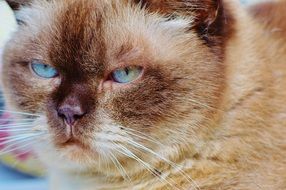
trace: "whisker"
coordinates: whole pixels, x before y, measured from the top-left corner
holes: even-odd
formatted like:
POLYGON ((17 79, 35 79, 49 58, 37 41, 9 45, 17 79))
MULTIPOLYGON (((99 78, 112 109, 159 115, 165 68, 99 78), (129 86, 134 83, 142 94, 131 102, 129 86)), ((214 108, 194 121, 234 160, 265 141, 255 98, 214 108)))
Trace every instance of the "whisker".
POLYGON ((11 130, 9 129, 14 130, 20 129, 18 130, 25 129, 30 129, 31 130, 35 127, 31 126, 0 126, 0 130, 6 131, 4 130, 11 130))
MULTIPOLYGON (((5 145, 11 146, 15 144, 16 144, 26 141, 33 139, 34 139, 34 137, 41 135, 39 134, 31 134, 33 135, 29 134, 31 135, 26 136, 28 135, 24 136, 24 135, 22 136, 18 135, 19 137, 15 138, 8 138, 2 142, 1 143, 0 145, 3 146, 1 145, 7 146, 5 145)), ((1 140, 3 140, 2 138, 1 140)))
POLYGON ((126 171, 122 165, 116 157, 112 152, 109 152, 109 153, 111 157, 111 159, 114 164, 121 174, 125 181, 131 181, 131 179, 129 175, 128 175, 126 171))
POLYGON ((120 153, 133 159, 140 163, 153 175, 159 178, 159 179, 163 184, 163 181, 167 183, 172 187, 174 187, 179 190, 179 188, 178 188, 171 183, 160 175, 158 175, 154 172, 153 168, 149 164, 145 162, 129 150, 125 147, 122 145, 121 145, 114 143, 115 146, 121 150, 115 149, 115 150, 120 152, 120 153))
POLYGON ((18 141, 27 139, 41 135, 43 133, 40 133, 36 134, 25 134, 24 136, 24 134, 12 136, 13 137, 6 137, 0 138, 0 145, 6 145, 10 143, 16 142, 18 141))
MULTIPOLYGON (((4 124, 5 125, 9 126, 20 125, 24 125, 33 124, 33 122, 28 121, 26 122, 19 122, 4 124)), ((1 126, 3 126, 2 124, 1 126)))
POLYGON ((17 144, 14 145, 8 148, 14 147, 11 149, 6 148, 0 151, 0 155, 3 155, 8 154, 14 151, 19 150, 26 147, 31 146, 29 145, 34 144, 34 141, 28 142, 30 141, 24 141, 28 143, 25 144, 20 146, 16 146, 17 144))
POLYGON ((156 144, 165 147, 163 146, 166 146, 161 143, 156 139, 150 136, 148 136, 145 134, 139 131, 132 129, 131 129, 124 127, 121 126, 128 135, 129 132, 129 135, 132 135, 142 139, 147 140, 156 144), (141 134, 139 135, 138 135, 132 132, 135 132, 139 134, 141 134), (141 135, 145 136, 144 137, 140 136, 141 135))
POLYGON ((0 125, 0 128, 5 127, 16 128, 19 127, 17 128, 26 127, 32 127, 33 123, 34 122, 28 122, 26 123, 15 123, 0 125))
POLYGON ((19 118, 15 119, 17 118, 6 118, 2 119, 4 118, 0 119, 0 121, 12 121, 10 122, 15 121, 33 121, 36 119, 32 119, 22 118, 23 119, 19 118))
POLYGON ((184 172, 180 168, 178 165, 165 158, 148 148, 132 140, 128 140, 127 142, 131 145, 135 146, 136 147, 146 151, 146 152, 150 153, 155 156, 166 162, 170 165, 175 169, 179 170, 180 173, 190 182, 196 186, 194 187, 200 190, 200 188, 196 182, 189 176, 184 172))
MULTIPOLYGON (((147 169, 151 174, 157 177, 157 176, 153 170, 153 168, 152 168, 146 163, 137 157, 138 156, 133 155, 133 152, 130 156, 130 153, 129 153, 124 150, 125 149, 121 150, 116 149, 114 150, 128 157, 129 158, 131 158, 135 160, 139 163, 143 165, 143 167, 147 169)), ((162 182, 163 183, 162 179, 158 179, 162 182)), ((121 149, 122 149, 122 148, 118 147, 121 149)), ((117 145, 116 143, 115 145, 117 145)))
POLYGON ((0 110, 0 112, 5 112, 15 114, 24 115, 31 116, 35 116, 40 117, 40 115, 29 113, 16 111, 4 110, 0 110))
POLYGON ((15 128, 17 129, 11 128, 1 128, 0 126, 0 132, 35 132, 40 130, 36 130, 32 128, 15 128))

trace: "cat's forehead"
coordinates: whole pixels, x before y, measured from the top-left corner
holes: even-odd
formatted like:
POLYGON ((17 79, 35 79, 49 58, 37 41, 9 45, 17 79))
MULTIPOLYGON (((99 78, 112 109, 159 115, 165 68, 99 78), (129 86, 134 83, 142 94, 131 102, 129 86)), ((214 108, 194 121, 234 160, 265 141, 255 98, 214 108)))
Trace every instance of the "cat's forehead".
POLYGON ((140 55, 140 52, 154 53, 158 56, 169 48, 171 49, 178 42, 187 36, 182 36, 189 25, 191 21, 182 19, 170 20, 156 14, 150 14, 138 6, 126 1, 82 0, 77 1, 73 0, 68 1, 62 0, 63 1, 38 2, 32 5, 32 7, 25 8, 18 13, 18 17, 26 21, 30 31, 34 31, 34 36, 40 36, 41 41, 49 41, 45 44, 48 51, 48 56, 52 59, 52 62, 62 65, 79 63, 92 65, 98 69, 105 62, 111 63, 119 61, 113 59, 118 59, 133 58, 140 55))

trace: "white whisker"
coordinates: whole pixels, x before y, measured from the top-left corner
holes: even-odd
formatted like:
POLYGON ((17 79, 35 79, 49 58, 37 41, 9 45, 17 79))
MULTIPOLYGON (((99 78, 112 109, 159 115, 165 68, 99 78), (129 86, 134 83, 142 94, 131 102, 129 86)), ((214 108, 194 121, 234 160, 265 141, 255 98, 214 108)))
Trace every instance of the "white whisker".
POLYGON ((111 157, 111 159, 117 169, 118 169, 125 181, 131 181, 131 179, 129 175, 128 175, 126 171, 122 165, 118 160, 115 155, 111 152, 109 152, 109 153, 111 157))
POLYGON ((4 110, 0 110, 0 112, 5 112, 13 114, 24 115, 31 116, 35 116, 40 117, 40 115, 29 113, 16 111, 4 110))
POLYGON ((122 127, 126 133, 132 136, 132 135, 142 139, 147 140, 163 147, 165 146, 156 139, 150 136, 148 136, 145 134, 139 131, 133 129, 129 129, 124 127, 122 127), (140 135, 138 135, 132 132, 135 132, 139 134, 140 134, 140 135), (143 136, 139 136, 141 135, 142 135, 143 136))
POLYGON ((39 133, 37 134, 25 134, 17 135, 9 137, 6 137, 0 138, 0 145, 7 145, 7 144, 23 140, 38 136, 39 136, 43 133, 39 133))
POLYGON ((158 177, 158 178, 163 184, 163 181, 167 183, 172 187, 174 187, 174 188, 179 190, 179 188, 178 188, 172 183, 171 183, 163 177, 161 175, 157 175, 156 172, 155 172, 153 167, 151 167, 151 165, 145 162, 129 150, 125 147, 122 145, 116 144, 114 143, 115 146, 121 150, 116 149, 114 149, 122 154, 127 156, 133 159, 142 164, 142 166, 143 166, 153 175, 157 177, 158 177))
POLYGON ((17 128, 19 129, 15 128, 17 129, 11 128, 1 128, 0 126, 0 132, 23 132, 21 133, 26 132, 36 132, 37 130, 30 128, 17 128))
POLYGON ((0 126, 0 130, 4 130, 2 131, 9 130, 18 130, 19 128, 19 130, 23 129, 32 130, 33 126, 11 126, 13 127, 9 126, 0 126))
POLYGON ((1 126, 21 126, 19 125, 23 126, 28 125, 34 123, 32 122, 22 122, 20 123, 10 123, 2 125, 0 125, 1 126))
POLYGON ((3 155, 8 154, 14 151, 19 150, 23 148, 27 147, 35 143, 32 141, 30 142, 26 141, 27 143, 23 145, 19 146, 14 146, 18 144, 13 145, 13 148, 12 147, 8 147, 13 149, 9 149, 6 148, 0 151, 0 155, 3 155))
POLYGON ((150 153, 155 156, 159 158, 170 165, 175 169, 179 170, 180 173, 188 180, 193 184, 196 186, 194 187, 198 189, 200 190, 200 189, 197 183, 190 177, 184 172, 180 168, 178 165, 165 158, 148 148, 132 140, 128 140, 127 142, 131 145, 135 146, 136 147, 146 151, 146 152, 150 153))
POLYGON ((24 119, 19 118, 15 119, 17 118, 7 118, 3 119, 0 119, 0 121, 12 121, 10 122, 15 121, 30 121, 31 122, 35 120, 36 119, 32 119, 22 118, 24 119))

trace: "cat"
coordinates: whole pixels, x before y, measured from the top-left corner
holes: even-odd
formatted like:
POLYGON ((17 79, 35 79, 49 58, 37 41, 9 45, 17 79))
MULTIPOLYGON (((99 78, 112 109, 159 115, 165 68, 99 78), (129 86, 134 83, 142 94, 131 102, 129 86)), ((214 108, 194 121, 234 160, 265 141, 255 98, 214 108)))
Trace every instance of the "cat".
POLYGON ((14 10, 20 27, 5 47, 3 62, 2 82, 9 109, 25 113, 34 120, 29 129, 34 135, 32 139, 34 143, 32 148, 47 168, 52 190, 141 189, 155 189, 248 190, 269 189, 286 190, 286 89, 286 30, 285 19, 286 1, 278 1, 259 4, 246 10, 236 0, 51 0, 7 0, 9 4, 14 10))

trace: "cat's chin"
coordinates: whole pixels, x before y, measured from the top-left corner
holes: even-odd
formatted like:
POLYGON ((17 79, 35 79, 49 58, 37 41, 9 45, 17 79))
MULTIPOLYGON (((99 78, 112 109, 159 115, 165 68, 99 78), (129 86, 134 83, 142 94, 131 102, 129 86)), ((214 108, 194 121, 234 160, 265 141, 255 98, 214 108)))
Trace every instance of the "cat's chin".
POLYGON ((71 140, 67 142, 57 146, 58 151, 59 151, 68 159, 74 162, 77 162, 82 163, 92 158, 96 161, 98 157, 99 159, 99 154, 96 150, 92 149, 79 141, 73 140, 71 140))
POLYGON ((52 169, 68 173, 72 173, 76 172, 81 173, 85 173, 86 171, 90 171, 90 168, 97 168, 99 163, 98 161, 100 156, 97 152, 93 151, 88 151, 77 145, 68 145, 64 147, 51 150, 48 152, 44 151, 38 151, 37 153, 40 160, 48 169, 52 169))
POLYGON ((62 149, 72 149, 82 151, 92 151, 89 146, 80 141, 76 139, 71 139, 67 140, 67 141, 63 143, 57 144, 57 148, 58 147, 62 149))
MULTIPOLYGON (((61 151, 63 151, 69 155, 72 155, 68 157, 76 157, 74 158, 80 157, 80 155, 86 152, 88 153, 91 152, 91 150, 90 150, 85 147, 83 147, 83 145, 76 143, 67 143, 69 144, 65 144, 61 146, 61 151)), ((93 154, 99 154, 95 151, 92 151, 92 153, 93 154)))

